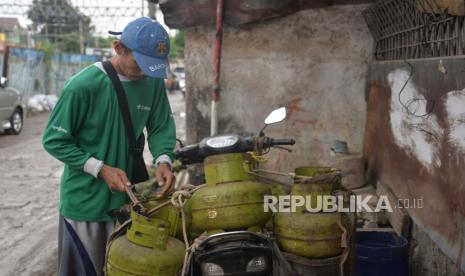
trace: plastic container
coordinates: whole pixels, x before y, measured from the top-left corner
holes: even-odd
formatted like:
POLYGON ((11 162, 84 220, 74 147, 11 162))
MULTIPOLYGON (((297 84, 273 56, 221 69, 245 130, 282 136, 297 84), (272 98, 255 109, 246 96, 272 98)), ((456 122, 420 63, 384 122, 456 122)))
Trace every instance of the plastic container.
POLYGON ((355 276, 408 276, 408 242, 405 238, 399 237, 394 233, 388 232, 357 232, 356 241, 356 253, 355 276))

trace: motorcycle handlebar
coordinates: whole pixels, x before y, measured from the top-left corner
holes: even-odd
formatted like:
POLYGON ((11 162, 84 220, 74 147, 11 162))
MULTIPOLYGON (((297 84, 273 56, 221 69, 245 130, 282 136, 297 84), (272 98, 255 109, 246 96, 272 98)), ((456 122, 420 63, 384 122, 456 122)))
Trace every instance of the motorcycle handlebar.
POLYGON ((207 138, 203 140, 199 143, 190 145, 182 148, 176 151, 176 158, 182 161, 183 164, 188 164, 202 162, 205 157, 212 155, 224 153, 241 152, 245 152, 255 150, 256 146, 261 144, 263 148, 269 148, 274 146, 285 145, 295 145, 295 139, 275 139, 268 137, 262 137, 246 136, 240 138, 239 142, 235 145, 230 146, 223 149, 214 148, 210 147, 206 141, 208 141, 207 138))
POLYGON ((295 140, 293 139, 270 139, 270 144, 269 146, 286 145, 293 145, 295 144, 295 140))

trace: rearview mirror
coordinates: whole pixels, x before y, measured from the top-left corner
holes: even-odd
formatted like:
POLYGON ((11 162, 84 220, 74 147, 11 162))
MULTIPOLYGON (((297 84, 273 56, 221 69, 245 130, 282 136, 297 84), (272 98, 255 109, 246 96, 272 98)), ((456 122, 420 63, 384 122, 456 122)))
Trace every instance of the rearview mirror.
POLYGON ((281 107, 271 112, 267 117, 264 122, 267 125, 277 123, 282 121, 286 118, 287 112, 286 107, 281 107))
POLYGON ((5 77, 1 77, 0 80, 0 87, 6 87, 7 83, 7 78, 5 77))

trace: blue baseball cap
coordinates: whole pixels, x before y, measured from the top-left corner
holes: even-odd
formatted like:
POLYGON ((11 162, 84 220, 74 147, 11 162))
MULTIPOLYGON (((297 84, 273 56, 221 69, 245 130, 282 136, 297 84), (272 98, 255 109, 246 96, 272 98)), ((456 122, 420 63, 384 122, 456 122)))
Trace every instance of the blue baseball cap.
POLYGON ((166 78, 166 71, 169 65, 168 58, 170 47, 170 40, 168 34, 162 25, 155 20, 147 17, 141 17, 129 23, 120 33, 114 32, 110 32, 110 34, 121 34, 120 40, 125 46, 131 50, 136 62, 146 76, 159 78, 166 78))

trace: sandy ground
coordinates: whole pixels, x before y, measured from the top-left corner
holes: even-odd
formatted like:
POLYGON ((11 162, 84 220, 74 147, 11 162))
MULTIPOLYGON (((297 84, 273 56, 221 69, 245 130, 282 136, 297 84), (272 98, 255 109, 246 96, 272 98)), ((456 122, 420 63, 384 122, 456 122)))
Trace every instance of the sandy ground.
MULTIPOLYGON (((61 163, 50 156, 42 149, 41 142, 42 131, 47 121, 49 114, 40 114, 27 119, 22 133, 18 136, 0 135, 0 275, 55 275, 57 259, 57 231, 59 187, 59 180, 63 167, 61 163)), ((169 95, 178 130, 178 137, 184 140, 185 134, 185 126, 184 117, 180 115, 185 110, 184 100, 180 92, 176 92, 169 95)))

